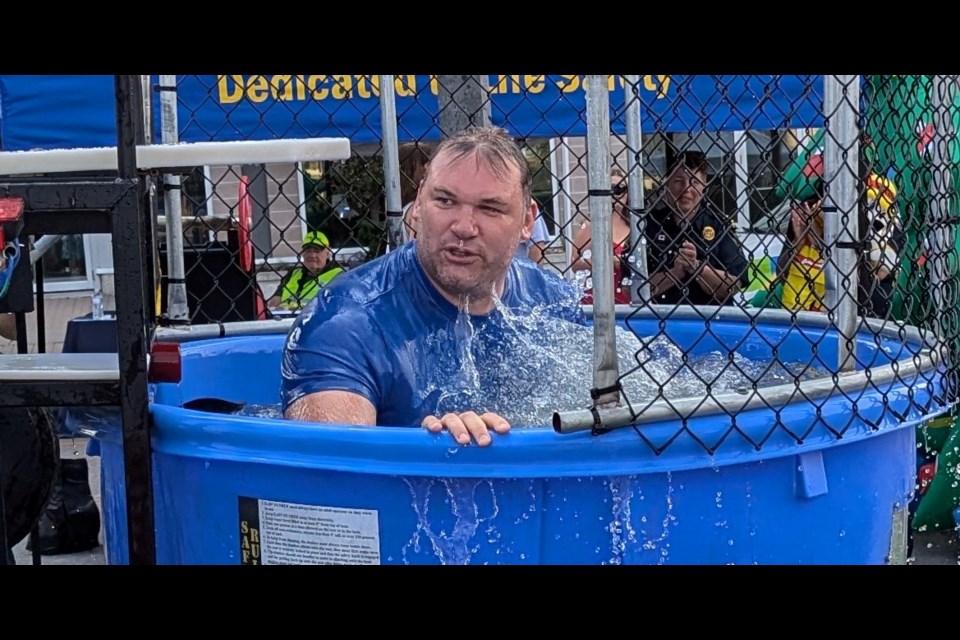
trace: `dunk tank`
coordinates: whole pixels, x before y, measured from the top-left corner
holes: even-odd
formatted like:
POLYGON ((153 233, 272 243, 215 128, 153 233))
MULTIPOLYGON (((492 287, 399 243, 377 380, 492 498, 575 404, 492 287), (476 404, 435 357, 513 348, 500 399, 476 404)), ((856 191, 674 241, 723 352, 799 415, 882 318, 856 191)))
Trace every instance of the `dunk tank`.
MULTIPOLYGON (((842 114, 803 124, 825 129, 823 160, 829 205, 823 244, 834 249, 826 267, 829 312, 649 304, 648 265, 643 253, 630 255, 632 305, 614 305, 611 257, 596 253, 593 264, 592 377, 579 406, 558 405, 547 420, 518 425, 488 447, 458 446, 446 435, 395 425, 364 427, 286 421, 279 416, 280 359, 291 319, 164 327, 155 333, 150 369, 151 452, 157 564, 877 564, 906 562, 908 508, 916 488, 916 429, 951 410, 954 396, 945 329, 918 308, 935 308, 954 271, 952 261, 937 273, 935 296, 919 295, 900 285, 897 306, 885 317, 866 317, 857 308, 855 246, 861 239, 856 212, 862 195, 858 94, 863 86, 868 119, 880 112, 869 79, 827 76, 806 79, 804 86, 818 97, 817 113, 842 114), (654 380, 656 393, 636 394, 628 381, 649 366, 654 340, 667 340, 701 391, 670 396, 663 375, 654 380), (623 359, 616 342, 628 335, 648 346, 623 359), (722 385, 720 378, 733 372, 736 382, 722 385)), ((639 78, 627 76, 620 103, 592 76, 579 112, 589 148, 589 198, 595 246, 611 245, 611 201, 601 186, 610 179, 610 132, 623 132, 632 150, 657 131, 649 112, 664 108, 644 99, 639 78)), ((129 562, 123 426, 111 413, 78 410, 78 424, 100 449, 106 552, 111 565, 129 562)), ((915 266, 916 237, 933 227, 952 244, 926 249, 929 260, 953 251, 952 227, 931 212, 937 191, 903 216, 914 237, 901 256, 915 266)), ((394 95, 381 91, 388 211, 398 211, 394 95)), ((629 207, 635 224, 644 209, 644 194, 631 187, 629 207)), ((626 172, 637 183, 654 170, 632 162, 626 172)), ((937 155, 928 160, 934 172, 949 164, 937 155)), ((712 103, 721 107, 731 94, 717 90, 712 103)))

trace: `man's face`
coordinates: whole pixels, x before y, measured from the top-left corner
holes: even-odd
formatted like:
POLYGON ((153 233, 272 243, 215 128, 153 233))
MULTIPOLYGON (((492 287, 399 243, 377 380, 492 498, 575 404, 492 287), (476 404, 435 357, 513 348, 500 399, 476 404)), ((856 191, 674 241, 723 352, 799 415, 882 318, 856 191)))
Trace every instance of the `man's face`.
POLYGON ((472 154, 453 160, 445 153, 435 157, 419 192, 417 200, 419 227, 416 241, 418 257, 428 277, 444 297, 457 305, 464 296, 484 301, 502 281, 520 242, 530 239, 534 222, 535 204, 523 200, 518 168, 510 164, 504 175, 498 175, 472 154))
POLYGON ((706 182, 706 174, 702 171, 694 171, 681 165, 672 172, 667 182, 667 190, 668 204, 685 219, 690 219, 698 210, 703 199, 706 182))
POLYGON ((330 252, 329 248, 323 247, 316 245, 308 245, 302 249, 302 261, 306 269, 314 273, 321 271, 326 265, 329 259, 330 252))

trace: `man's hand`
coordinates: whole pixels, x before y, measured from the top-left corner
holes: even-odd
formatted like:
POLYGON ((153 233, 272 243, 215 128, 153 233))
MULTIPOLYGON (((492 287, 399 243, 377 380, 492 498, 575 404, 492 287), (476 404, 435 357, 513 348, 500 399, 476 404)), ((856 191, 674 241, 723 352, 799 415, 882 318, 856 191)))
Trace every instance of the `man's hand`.
POLYGON ((433 415, 427 416, 422 422, 422 426, 434 433, 440 433, 445 427, 459 444, 469 444, 472 438, 480 446, 487 446, 493 442, 488 430, 492 429, 499 434, 505 434, 510 431, 510 426, 504 418, 492 412, 488 412, 478 416, 473 410, 459 414, 448 413, 439 418, 433 415))
POLYGON ((699 266, 696 247, 689 241, 684 241, 679 248, 674 264, 677 268, 681 269, 684 274, 688 275, 693 273, 699 266))

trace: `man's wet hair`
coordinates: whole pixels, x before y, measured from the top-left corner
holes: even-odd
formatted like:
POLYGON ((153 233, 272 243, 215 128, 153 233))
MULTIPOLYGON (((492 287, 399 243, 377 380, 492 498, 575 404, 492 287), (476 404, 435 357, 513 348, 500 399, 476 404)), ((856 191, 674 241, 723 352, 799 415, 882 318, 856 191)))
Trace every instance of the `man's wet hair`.
MULTIPOLYGON (((472 154, 498 177, 504 178, 509 174, 511 164, 519 170, 520 175, 523 203, 531 202, 533 175, 526 158, 521 149, 507 131, 502 128, 493 126, 473 127, 462 130, 443 140, 436 149, 433 155, 434 160, 442 155, 448 156, 451 162, 472 154)), ((435 162, 428 165, 428 174, 435 169, 435 162)))

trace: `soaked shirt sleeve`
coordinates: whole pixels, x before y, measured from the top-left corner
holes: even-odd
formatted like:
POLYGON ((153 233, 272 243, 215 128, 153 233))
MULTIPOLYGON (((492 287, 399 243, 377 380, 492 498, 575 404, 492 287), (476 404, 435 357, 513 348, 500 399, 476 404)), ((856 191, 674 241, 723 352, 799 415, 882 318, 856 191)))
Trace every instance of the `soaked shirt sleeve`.
POLYGON ((281 394, 283 410, 299 398, 317 392, 334 390, 355 393, 366 398, 375 406, 379 405, 382 387, 376 368, 370 360, 370 353, 387 353, 383 346, 380 328, 372 316, 357 302, 346 297, 320 294, 302 312, 288 334, 283 353, 281 367, 281 394))

